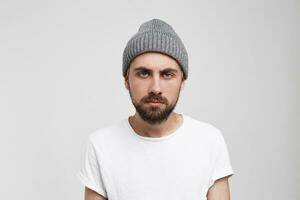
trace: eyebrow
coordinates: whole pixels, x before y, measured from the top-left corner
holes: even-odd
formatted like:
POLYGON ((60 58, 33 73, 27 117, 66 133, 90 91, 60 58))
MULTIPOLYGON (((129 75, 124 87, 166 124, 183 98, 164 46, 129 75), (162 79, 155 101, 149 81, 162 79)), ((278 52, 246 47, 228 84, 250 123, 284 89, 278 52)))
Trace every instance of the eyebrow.
MULTIPOLYGON (((177 70, 173 68, 166 68, 162 70, 159 71, 161 72, 172 71, 170 72, 178 73, 178 70, 177 70)), ((135 67, 134 71, 146 70, 147 71, 153 71, 143 66, 141 66, 136 68, 135 67)))

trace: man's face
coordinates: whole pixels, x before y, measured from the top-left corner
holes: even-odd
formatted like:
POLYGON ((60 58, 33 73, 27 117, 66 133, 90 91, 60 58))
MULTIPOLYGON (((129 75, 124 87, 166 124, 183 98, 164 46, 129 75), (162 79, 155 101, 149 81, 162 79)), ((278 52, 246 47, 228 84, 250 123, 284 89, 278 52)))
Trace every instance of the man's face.
POLYGON ((151 124, 159 124, 168 118, 168 117, 172 112, 175 107, 179 97, 180 91, 184 85, 183 73, 178 64, 174 59, 164 54, 153 52, 148 52, 138 56, 132 61, 128 70, 127 77, 125 77, 125 86, 129 91, 132 102, 137 112, 143 120, 151 124))

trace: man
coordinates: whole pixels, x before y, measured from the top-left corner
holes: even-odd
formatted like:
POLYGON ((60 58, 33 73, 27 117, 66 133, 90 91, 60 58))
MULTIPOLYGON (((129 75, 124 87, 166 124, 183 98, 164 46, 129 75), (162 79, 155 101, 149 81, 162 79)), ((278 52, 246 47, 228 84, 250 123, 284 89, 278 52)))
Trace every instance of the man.
POLYGON ((175 107, 181 91, 188 76, 188 58, 186 50, 180 38, 169 24, 159 19, 153 19, 141 25, 138 31, 128 42, 123 53, 123 72, 125 86, 128 90, 133 104, 136 110, 135 114, 116 123, 99 129, 90 135, 78 177, 85 187, 85 200, 197 200, 230 200, 228 179, 233 173, 225 141, 221 132, 215 127, 207 123, 199 121, 185 114, 179 114, 173 111, 175 107))

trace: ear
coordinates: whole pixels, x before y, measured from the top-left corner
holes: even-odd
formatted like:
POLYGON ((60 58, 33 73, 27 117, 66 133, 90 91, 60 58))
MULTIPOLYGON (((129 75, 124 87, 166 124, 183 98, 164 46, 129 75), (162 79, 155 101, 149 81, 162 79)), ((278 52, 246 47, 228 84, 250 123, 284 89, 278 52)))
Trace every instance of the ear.
POLYGON ((129 83, 128 76, 127 76, 125 77, 124 78, 124 84, 127 90, 129 90, 129 83))
POLYGON ((180 85, 180 90, 184 90, 183 89, 185 86, 185 79, 182 79, 181 86, 180 85))

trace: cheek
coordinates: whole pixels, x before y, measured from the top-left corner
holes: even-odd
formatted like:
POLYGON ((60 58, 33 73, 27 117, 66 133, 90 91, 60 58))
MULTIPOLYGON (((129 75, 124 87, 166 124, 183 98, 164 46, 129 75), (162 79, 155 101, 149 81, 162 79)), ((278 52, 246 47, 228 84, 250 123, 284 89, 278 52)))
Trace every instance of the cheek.
POLYGON ((175 99, 177 97, 178 93, 178 92, 177 88, 173 88, 172 90, 168 90, 168 92, 167 92, 169 97, 173 99, 175 99))
POLYGON ((138 100, 147 95, 147 91, 145 86, 146 85, 136 81, 130 81, 129 84, 130 89, 133 96, 138 100))
POLYGON ((170 89, 166 90, 166 93, 165 94, 168 99, 176 99, 180 92, 180 86, 173 84, 175 85, 169 86, 169 88, 170 89))

